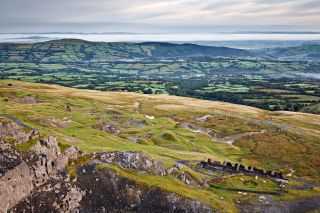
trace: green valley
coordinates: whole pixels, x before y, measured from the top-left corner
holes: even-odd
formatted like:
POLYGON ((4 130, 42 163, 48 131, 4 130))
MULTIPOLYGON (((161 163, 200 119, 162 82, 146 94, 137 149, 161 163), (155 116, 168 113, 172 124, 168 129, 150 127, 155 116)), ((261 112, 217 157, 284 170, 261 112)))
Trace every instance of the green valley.
MULTIPOLYGON (((168 94, 224 101, 252 106, 270 110, 304 111, 318 114, 317 110, 312 110, 319 102, 319 74, 320 66, 317 61, 302 61, 297 59, 290 61, 276 60, 257 52, 228 48, 222 48, 185 44, 153 43, 102 43, 66 39, 33 44, 0 44, 0 78, 20 80, 31 82, 50 83, 71 87, 107 91, 127 91, 150 94, 168 94)), ((303 47, 305 52, 309 53, 307 47, 303 47)), ((316 50, 310 48, 311 52, 316 50)))

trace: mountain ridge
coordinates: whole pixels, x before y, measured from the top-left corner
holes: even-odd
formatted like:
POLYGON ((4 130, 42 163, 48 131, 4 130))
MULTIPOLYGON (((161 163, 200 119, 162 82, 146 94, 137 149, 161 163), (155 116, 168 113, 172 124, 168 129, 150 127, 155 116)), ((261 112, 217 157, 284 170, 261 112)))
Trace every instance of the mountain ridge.
POLYGON ((120 42, 92 42, 84 40, 74 39, 63 39, 59 40, 52 40, 50 41, 30 44, 0 43, 0 50, 1 54, 0 61, 39 62, 44 61, 48 58, 52 57, 51 62, 71 62, 92 61, 96 61, 120 59, 133 59, 137 58, 146 59, 152 59, 171 58, 175 59, 180 58, 205 57, 229 57, 252 56, 251 52, 244 50, 232 48, 204 46, 192 44, 178 44, 162 42, 144 42, 140 43, 120 42), (62 59, 54 59, 64 55, 67 55, 62 59), (17 51, 20 54, 16 55, 17 51))

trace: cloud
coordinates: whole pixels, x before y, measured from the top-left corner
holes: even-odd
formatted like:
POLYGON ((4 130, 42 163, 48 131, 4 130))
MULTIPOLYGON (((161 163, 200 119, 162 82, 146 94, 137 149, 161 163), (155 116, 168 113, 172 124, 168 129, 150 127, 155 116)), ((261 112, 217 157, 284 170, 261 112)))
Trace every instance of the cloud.
POLYGON ((106 28, 117 25, 128 26, 133 23, 142 26, 142 25, 155 28, 169 26, 167 27, 195 26, 236 25, 250 26, 291 25, 318 26, 320 22, 320 0, 248 0, 244 1, 240 0, 139 0, 57 0, 1 0, 0 15, 0 28, 5 29, 16 26, 29 26, 52 25, 91 24, 104 24, 106 28))

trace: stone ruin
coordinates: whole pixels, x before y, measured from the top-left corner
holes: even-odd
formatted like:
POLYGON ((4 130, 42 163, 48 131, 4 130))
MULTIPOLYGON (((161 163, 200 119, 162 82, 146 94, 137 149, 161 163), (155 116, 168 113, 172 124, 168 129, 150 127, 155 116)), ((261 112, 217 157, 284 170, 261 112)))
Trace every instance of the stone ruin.
POLYGON ((233 173, 237 173, 252 174, 264 177, 279 179, 285 180, 282 173, 280 172, 274 172, 269 170, 265 171, 262 169, 250 166, 249 165, 247 169, 244 165, 236 163, 233 165, 232 163, 225 161, 224 162, 214 161, 212 162, 210 158, 208 159, 199 163, 199 164, 201 168, 203 168, 214 171, 218 171, 223 172, 223 171, 233 173))

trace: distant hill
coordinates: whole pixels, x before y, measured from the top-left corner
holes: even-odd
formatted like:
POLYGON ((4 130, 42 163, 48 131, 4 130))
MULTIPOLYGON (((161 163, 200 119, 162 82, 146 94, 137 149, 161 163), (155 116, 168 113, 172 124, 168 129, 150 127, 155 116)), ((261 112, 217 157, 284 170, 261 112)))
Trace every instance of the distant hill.
POLYGON ((192 44, 179 44, 151 42, 141 43, 129 43, 119 42, 115 43, 99 42, 91 42, 75 39, 64 39, 60 40, 57 40, 39 43, 27 44, 1 43, 0 46, 0 61, 40 62, 68 62, 91 61, 122 60, 120 59, 169 59, 197 57, 216 57, 220 56, 229 57, 252 56, 251 52, 245 50, 222 47, 203 46, 192 44))
POLYGON ((152 47, 152 56, 157 58, 161 58, 163 57, 167 58, 190 57, 203 57, 207 56, 211 57, 220 56, 230 57, 245 56, 249 56, 253 55, 248 51, 239 49, 225 47, 221 47, 205 46, 194 44, 187 44, 189 43, 183 44, 162 43, 156 42, 148 42, 144 43, 137 44, 143 47, 152 47))
POLYGON ((279 48, 269 49, 258 51, 256 51, 256 53, 261 55, 267 57, 280 60, 290 60, 307 61, 320 62, 320 44, 308 44, 306 45, 299 46, 293 47, 279 48))

